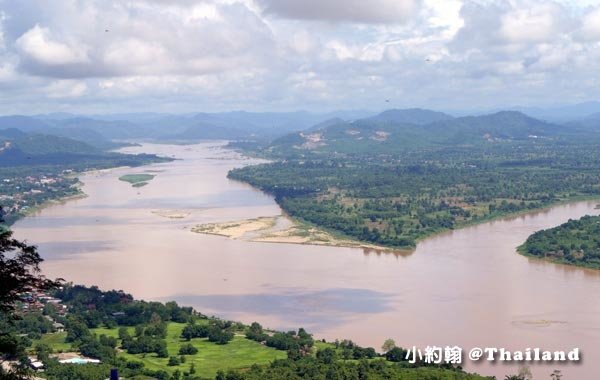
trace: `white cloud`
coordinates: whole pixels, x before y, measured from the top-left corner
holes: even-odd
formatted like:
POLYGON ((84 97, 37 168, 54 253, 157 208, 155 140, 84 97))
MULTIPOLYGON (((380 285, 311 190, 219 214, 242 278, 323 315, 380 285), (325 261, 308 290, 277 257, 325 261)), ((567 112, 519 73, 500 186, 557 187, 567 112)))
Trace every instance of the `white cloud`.
POLYGON ((390 106, 381 101, 389 98, 394 106, 452 107, 544 102, 600 98, 600 89, 593 80, 600 68, 600 9, 557 0, 372 0, 197 0, 63 1, 50 4, 45 0, 17 2, 0 1, 0 112, 20 112, 14 107, 24 104, 25 113, 32 104, 51 110, 55 107, 119 107, 128 111, 135 107, 190 111, 226 109, 375 108, 390 106))
POLYGON ((562 30, 562 20, 563 10, 561 6, 551 3, 534 4, 521 8, 512 9, 501 16, 501 22, 500 35, 505 38, 508 42, 515 43, 530 43, 545 42, 555 38, 562 30))
POLYGON ((88 88, 86 83, 82 81, 76 80, 60 80, 52 82, 47 86, 43 89, 47 96, 54 98, 75 98, 83 96, 87 92, 88 88))
POLYGON ((363 23, 404 23, 418 10, 418 0, 372 0, 368 1, 360 0, 304 0, 300 1, 294 0, 257 0, 264 9, 265 13, 291 19, 350 22, 363 23))
POLYGON ((1 11, 0 12, 0 51, 4 50, 5 48, 4 25, 4 21, 6 17, 5 13, 1 11))
POLYGON ((104 63, 107 65, 122 68, 123 72, 132 71, 161 70, 160 65, 165 63, 168 59, 168 53, 165 48, 158 44, 141 40, 137 38, 127 38, 118 40, 108 46, 103 56, 104 63))
POLYGON ((591 40, 600 41, 600 7, 591 9, 583 18, 581 32, 584 38, 591 40))
POLYGON ((16 40, 16 46, 27 58, 31 59, 40 64, 55 65, 61 65, 83 63, 88 62, 87 47, 83 44, 68 44, 54 39, 49 29, 36 24, 35 26, 26 32, 16 40))

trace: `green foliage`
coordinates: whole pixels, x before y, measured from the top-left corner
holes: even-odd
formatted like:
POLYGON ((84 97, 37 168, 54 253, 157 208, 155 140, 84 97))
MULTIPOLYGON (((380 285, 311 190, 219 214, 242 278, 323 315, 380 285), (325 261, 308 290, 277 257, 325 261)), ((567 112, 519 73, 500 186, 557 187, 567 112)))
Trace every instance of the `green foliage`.
POLYGON ((284 161, 235 169, 229 173, 229 177, 246 182, 274 195, 279 205, 289 214, 301 220, 344 236, 379 245, 412 249, 419 240, 436 233, 505 215, 537 209, 563 201, 585 197, 600 197, 600 174, 596 169, 600 163, 600 154, 594 144, 557 142, 550 140, 545 142, 510 143, 494 145, 489 147, 464 147, 456 146, 414 150, 393 155, 384 155, 377 151, 361 154, 307 154, 301 158, 290 156, 284 161))
POLYGON ((593 268, 600 269, 600 216, 585 216, 578 220, 571 220, 557 227, 536 232, 529 237, 523 245, 519 247, 519 251, 527 255, 541 258, 545 258, 557 262, 593 268))
POLYGON ((208 331, 208 340, 215 343, 220 344, 226 344, 230 342, 234 337, 234 333, 230 331, 225 330, 216 326, 211 326, 208 331))
POLYGON ((144 185, 148 183, 148 181, 152 180, 155 176, 150 174, 128 174, 120 177, 119 176, 119 180, 130 183, 131 185, 135 187, 139 187, 144 185))
POLYGON ((216 374, 215 380, 274 380, 287 379, 291 380, 302 379, 354 379, 387 380, 393 379, 402 380, 421 380, 425 379, 448 380, 477 380, 492 379, 477 375, 473 375, 465 373, 459 369, 435 367, 414 367, 404 364, 391 364, 382 359, 353 361, 332 360, 330 354, 317 357, 305 357, 298 360, 277 360, 267 367, 254 366, 248 371, 241 371, 216 374))
MULTIPOLYGON (((39 264, 43 261, 35 247, 13 238, 11 231, 0 226, 0 359, 23 359, 25 355, 25 349, 32 344, 28 336, 35 337, 49 331, 52 327, 39 315, 33 315, 19 320, 14 313, 16 305, 24 293, 37 289, 49 290, 59 285, 59 282, 49 280, 40 274, 39 264), (27 336, 19 336, 24 333, 27 336)), ((3 223, 3 212, 0 206, 0 225, 3 223)))
POLYGON ((168 366, 176 366, 180 365, 180 361, 178 357, 176 356, 171 356, 170 358, 169 356, 168 366))
POLYGON ((193 345, 188 343, 189 344, 185 344, 180 347, 179 352, 180 355, 194 355, 198 353, 198 349, 193 345))

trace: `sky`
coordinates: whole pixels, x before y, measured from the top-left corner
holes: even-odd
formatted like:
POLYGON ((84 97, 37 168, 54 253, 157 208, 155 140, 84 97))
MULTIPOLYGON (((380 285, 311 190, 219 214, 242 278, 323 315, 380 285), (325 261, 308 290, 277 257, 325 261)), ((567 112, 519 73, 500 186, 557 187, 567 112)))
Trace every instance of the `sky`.
POLYGON ((211 112, 233 110, 268 111, 357 109, 368 110, 413 107, 454 110, 569 104, 600 99, 600 1, 583 0, 267 0, 0 0, 0 114, 30 114, 50 112, 99 113, 130 112, 211 112))

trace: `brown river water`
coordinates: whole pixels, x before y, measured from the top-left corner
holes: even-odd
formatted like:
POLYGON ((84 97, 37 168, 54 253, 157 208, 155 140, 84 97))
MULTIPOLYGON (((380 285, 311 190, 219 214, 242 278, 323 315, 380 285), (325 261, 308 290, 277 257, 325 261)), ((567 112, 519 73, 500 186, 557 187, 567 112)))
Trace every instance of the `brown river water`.
MULTIPOLYGON (((87 197, 48 207, 14 225, 16 235, 38 245, 45 260, 43 268, 47 275, 106 289, 119 288, 147 300, 174 301, 195 307, 201 312, 250 323, 256 320, 271 328, 285 329, 303 326, 320 339, 350 338, 360 344, 379 348, 386 338, 393 338, 401 347, 460 346, 467 351, 474 347, 502 347, 513 350, 539 347, 549 350, 568 350, 579 346, 583 359, 579 364, 545 364, 529 366, 537 379, 549 379, 553 369, 561 369, 565 380, 591 380, 600 378, 600 272, 538 261, 518 255, 514 249, 536 230, 552 227, 587 214, 597 215, 596 202, 578 202, 527 215, 495 221, 435 236, 420 243, 414 253, 402 255, 349 248, 273 243, 257 243, 189 232, 198 223, 221 222, 281 214, 273 198, 247 185, 225 178, 229 169, 258 162, 222 148, 223 143, 209 142, 190 146, 144 144, 123 151, 154 153, 181 159, 169 163, 88 173, 81 176, 87 197), (157 175, 146 187, 135 188, 117 178, 124 174, 149 171, 157 175), (188 215, 181 219, 167 218, 164 212, 188 215)), ((467 370, 504 378, 504 374, 517 372, 519 364, 466 363, 467 370)))

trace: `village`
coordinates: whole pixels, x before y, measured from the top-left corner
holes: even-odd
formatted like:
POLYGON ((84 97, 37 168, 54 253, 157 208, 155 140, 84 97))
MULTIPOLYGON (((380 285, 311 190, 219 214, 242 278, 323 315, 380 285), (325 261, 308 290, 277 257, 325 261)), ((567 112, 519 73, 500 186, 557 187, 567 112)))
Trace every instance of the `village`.
MULTIPOLYGON (((65 320, 68 314, 69 309, 60 299, 56 298, 44 291, 38 290, 32 290, 21 295, 21 300, 17 305, 16 313, 22 316, 31 315, 42 315, 51 325, 51 329, 50 334, 59 334, 65 332, 65 324, 61 322, 65 320)), ((101 360, 84 357, 74 352, 56 352, 48 356, 55 359, 62 364, 99 364, 101 360)), ((36 372, 44 372, 44 364, 41 358, 37 354, 31 353, 28 357, 29 367, 36 372)))
POLYGON ((77 179, 69 177, 72 171, 66 170, 59 173, 54 173, 49 169, 41 173, 34 172, 30 173, 23 173, 27 170, 20 170, 2 169, 0 173, 0 205, 2 209, 0 216, 4 219, 6 223, 11 224, 19 218, 35 209, 46 202, 63 198, 78 195, 79 191, 77 187, 77 179))

